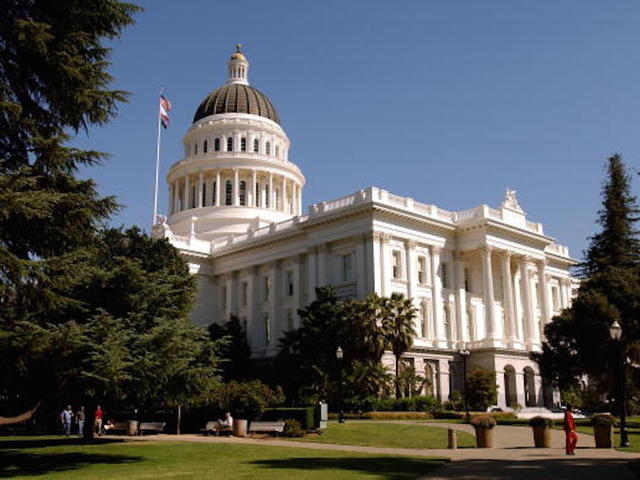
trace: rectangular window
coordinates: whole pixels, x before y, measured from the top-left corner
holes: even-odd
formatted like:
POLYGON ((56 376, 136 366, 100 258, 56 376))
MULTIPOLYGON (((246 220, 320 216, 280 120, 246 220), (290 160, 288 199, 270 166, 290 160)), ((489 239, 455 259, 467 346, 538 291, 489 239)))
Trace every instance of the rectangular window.
POLYGON ((291 270, 287 270, 286 273, 286 282, 285 289, 286 287, 287 296, 292 297, 294 293, 294 272, 291 270))
POLYGON ((247 305, 248 297, 248 283, 243 281, 241 284, 241 303, 242 307, 247 305))
POLYGON ((207 187, 206 182, 203 182, 202 184, 201 195, 201 202, 202 206, 206 206, 206 199, 207 187))
POLYGON ((232 137, 228 137, 227 140, 227 151, 233 151, 233 139, 232 137))
POLYGON ((246 152, 247 148, 247 142, 245 137, 242 137, 241 140, 241 150, 242 152, 246 152))
POLYGON ((469 268, 465 268, 464 271, 465 292, 472 292, 471 274, 469 268))
POLYGON ((392 254, 392 275, 394 279, 400 279, 401 277, 401 252, 399 251, 393 251, 392 254))
POLYGON ((353 277, 353 259, 351 254, 345 254, 347 255, 342 255, 341 259, 342 281, 346 282, 348 281, 352 281, 353 277))
POLYGON ((195 144, 194 147, 194 155, 197 155, 198 153, 198 144, 195 144))
POLYGON ((208 141, 206 140, 204 140, 203 145, 203 153, 207 153, 208 151, 208 141))
POLYGON ((270 292, 271 288, 270 283, 270 278, 269 276, 265 276, 264 278, 263 276, 263 300, 265 301, 269 301, 270 297, 270 292))
POLYGON ((264 324, 265 342, 268 346, 270 344, 271 340, 271 324, 270 320, 269 315, 270 314, 266 313, 264 315, 264 324))
POLYGON ((418 283, 421 284, 426 284, 426 261, 425 257, 421 256, 419 257, 418 258, 418 283))
POLYGON ((223 309, 226 309, 227 307, 227 287, 225 286, 223 286, 221 290, 221 304, 223 309))
POLYGON ((450 288, 449 270, 448 265, 447 263, 442 263, 441 266, 441 275, 442 287, 446 289, 450 288))

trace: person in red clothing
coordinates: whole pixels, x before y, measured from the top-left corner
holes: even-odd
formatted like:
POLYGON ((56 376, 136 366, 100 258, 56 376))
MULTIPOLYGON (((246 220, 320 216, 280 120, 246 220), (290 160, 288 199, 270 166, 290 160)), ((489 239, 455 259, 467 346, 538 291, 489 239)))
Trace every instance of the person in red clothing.
POLYGON ((572 413, 572 409, 571 405, 567 405, 566 410, 564 416, 564 423, 563 428, 565 432, 566 436, 566 455, 575 455, 575 451, 578 439, 575 428, 575 423, 574 418, 572 413))
POLYGON ((101 405, 98 405, 95 412, 95 420, 94 427, 95 431, 99 436, 102 435, 103 431, 103 411, 100 406, 101 405))

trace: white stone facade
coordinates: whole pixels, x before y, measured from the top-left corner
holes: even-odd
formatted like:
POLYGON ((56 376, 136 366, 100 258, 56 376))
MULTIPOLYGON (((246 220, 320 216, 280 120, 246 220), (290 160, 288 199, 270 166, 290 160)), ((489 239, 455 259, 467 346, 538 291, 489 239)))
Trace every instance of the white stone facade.
POLYGON ((544 325, 558 312, 569 305, 577 285, 568 270, 575 263, 566 249, 544 234, 542 225, 528 220, 511 189, 498 209, 483 205, 463 211, 449 211, 371 186, 339 199, 313 204, 303 215, 301 195, 305 180, 298 167, 288 160, 289 140, 278 123, 254 114, 221 113, 198 120, 185 135, 185 157, 172 166, 167 178, 169 186, 169 216, 155 224, 154 235, 167 237, 189 261, 192 273, 198 276, 199 298, 192 320, 202 325, 226 321, 232 312, 244 320, 254 357, 273 357, 283 331, 299 326, 297 310, 314 300, 314 287, 333 284, 340 296, 362 298, 372 292, 385 296, 397 291, 413 299, 418 312, 414 345, 404 358, 432 381, 431 392, 446 401, 451 389, 462 389, 462 369, 459 350, 470 350, 469 366, 479 365, 496 371, 500 406, 516 402, 526 407, 553 403, 553 390, 544 388, 536 364, 529 359, 529 353, 540 349, 544 325))

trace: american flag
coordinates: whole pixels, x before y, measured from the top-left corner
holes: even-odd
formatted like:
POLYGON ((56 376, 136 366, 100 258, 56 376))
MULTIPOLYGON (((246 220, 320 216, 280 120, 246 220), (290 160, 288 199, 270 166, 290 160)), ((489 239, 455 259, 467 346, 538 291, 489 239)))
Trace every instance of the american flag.
POLYGON ((161 94, 160 96, 159 109, 159 114, 161 123, 164 129, 168 128, 169 122, 169 116, 168 112, 172 109, 171 103, 165 96, 161 94))

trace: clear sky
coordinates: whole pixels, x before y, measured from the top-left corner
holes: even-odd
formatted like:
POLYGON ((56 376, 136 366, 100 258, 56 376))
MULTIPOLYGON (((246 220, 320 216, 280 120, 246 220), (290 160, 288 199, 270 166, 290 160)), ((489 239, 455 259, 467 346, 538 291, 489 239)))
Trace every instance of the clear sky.
MULTIPOLYGON (((84 173, 97 179, 101 193, 116 195, 124 207, 114 220, 115 225, 138 224, 148 230, 151 219, 159 88, 163 88, 173 104, 170 129, 163 131, 160 210, 166 211, 165 175, 170 165, 182 157, 181 141, 202 98, 226 81, 226 63, 236 43, 242 43, 251 65, 249 82, 272 99, 292 144, 290 159, 300 166, 307 179, 303 200, 305 205, 342 196, 372 184, 450 210, 461 210, 485 203, 496 207, 502 200, 506 186, 516 190, 529 219, 544 223, 545 232, 570 247, 573 257, 579 257, 594 229, 605 157, 619 151, 629 167, 640 167, 640 1, 628 0, 609 2, 584 0, 352 1, 212 1, 137 1, 146 9, 113 45, 115 87, 131 92, 130 104, 122 106, 119 117, 107 127, 91 129, 87 137, 78 137, 74 143, 113 154, 103 166, 84 173)), ((635 176, 634 193, 640 178, 635 176)))

